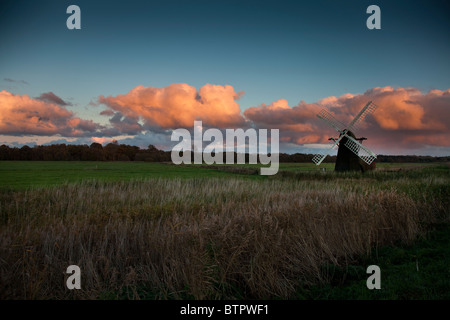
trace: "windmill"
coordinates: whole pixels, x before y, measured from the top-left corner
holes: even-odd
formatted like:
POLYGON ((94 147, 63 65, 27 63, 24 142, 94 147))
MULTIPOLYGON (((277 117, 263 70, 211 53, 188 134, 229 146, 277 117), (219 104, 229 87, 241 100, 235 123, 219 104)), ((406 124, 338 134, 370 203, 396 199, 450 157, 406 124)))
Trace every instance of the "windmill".
POLYGON ((339 137, 328 139, 334 141, 333 146, 324 153, 315 155, 312 160, 316 165, 320 165, 329 153, 338 145, 338 154, 337 156, 335 170, 338 171, 361 170, 359 159, 360 159, 370 166, 376 158, 375 154, 367 148, 362 145, 362 140, 366 140, 366 138, 355 138, 354 131, 363 120, 370 114, 374 112, 377 107, 372 101, 369 101, 361 110, 350 123, 348 127, 333 117, 334 116, 325 109, 322 109, 317 115, 317 116, 339 132, 339 137))

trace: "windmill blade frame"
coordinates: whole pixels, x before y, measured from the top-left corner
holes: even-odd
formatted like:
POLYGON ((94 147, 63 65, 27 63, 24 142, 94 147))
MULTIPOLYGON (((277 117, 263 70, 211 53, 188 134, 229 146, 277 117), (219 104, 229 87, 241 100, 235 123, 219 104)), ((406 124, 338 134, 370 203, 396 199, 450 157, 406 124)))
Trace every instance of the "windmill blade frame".
POLYGON ((364 119, 375 111, 377 107, 372 101, 369 101, 361 110, 350 123, 347 128, 347 131, 352 131, 352 133, 364 119))
POLYGON ((347 140, 345 144, 346 147, 354 153, 365 162, 369 165, 374 161, 377 157, 374 153, 360 143, 355 139, 345 134, 347 140))
POLYGON ((322 162, 329 154, 338 144, 341 139, 347 135, 341 135, 335 142, 332 147, 328 149, 325 153, 320 153, 315 155, 312 159, 312 160, 317 166, 321 164, 322 162))
MULTIPOLYGON (((320 165, 323 161, 337 145, 340 149, 342 147, 339 143, 345 136, 346 140, 343 146, 348 149, 366 163, 370 166, 377 157, 373 152, 364 146, 354 138, 354 131, 368 115, 372 114, 377 108, 373 101, 369 101, 352 120, 348 126, 346 126, 338 120, 326 109, 322 109, 316 116, 338 131, 340 134, 338 139, 333 139, 334 143, 332 147, 325 152, 314 155, 312 160, 316 165, 320 165)), ((339 151, 337 160, 341 163, 343 162, 339 158, 339 151)), ((347 162, 350 160, 343 160, 347 162)), ((345 157, 349 156, 342 156, 345 157)))
POLYGON ((341 122, 334 117, 328 110, 324 109, 322 109, 316 116, 328 124, 339 132, 341 133, 345 130, 346 126, 341 122))

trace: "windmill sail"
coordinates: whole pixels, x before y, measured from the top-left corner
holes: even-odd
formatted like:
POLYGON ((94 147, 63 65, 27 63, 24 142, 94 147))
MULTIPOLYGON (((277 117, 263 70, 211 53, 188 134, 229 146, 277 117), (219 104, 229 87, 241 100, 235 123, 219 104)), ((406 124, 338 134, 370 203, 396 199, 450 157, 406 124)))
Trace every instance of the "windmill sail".
POLYGON ((316 154, 312 159, 312 160, 316 165, 320 165, 322 162, 329 154, 338 144, 340 140, 345 136, 343 135, 341 135, 335 142, 332 147, 328 149, 325 153, 316 154))
POLYGON ((346 134, 347 140, 345 146, 354 153, 358 156, 365 162, 369 165, 376 159, 376 155, 353 138, 347 135, 346 134))
POLYGON ((354 131, 365 118, 369 115, 374 112, 377 107, 372 101, 369 101, 363 108, 355 117, 351 123, 349 125, 347 129, 349 131, 354 131))
MULTIPOLYGON (((376 110, 377 106, 371 101, 369 101, 354 118, 350 124, 346 126, 338 120, 326 109, 322 109, 316 116, 338 131, 340 134, 339 138, 335 140, 334 144, 327 152, 315 155, 312 160, 316 165, 320 165, 326 157, 339 143, 342 138, 346 137, 345 146, 348 149, 369 165, 376 159, 376 155, 367 148, 365 147, 354 138, 354 131, 362 122, 365 118, 376 110)), ((338 157, 339 159, 339 152, 338 157)))
POLYGON ((342 133, 345 128, 345 125, 343 124, 335 118, 334 117, 334 116, 325 109, 322 109, 317 116, 319 118, 326 122, 331 126, 337 130, 338 132, 342 133))

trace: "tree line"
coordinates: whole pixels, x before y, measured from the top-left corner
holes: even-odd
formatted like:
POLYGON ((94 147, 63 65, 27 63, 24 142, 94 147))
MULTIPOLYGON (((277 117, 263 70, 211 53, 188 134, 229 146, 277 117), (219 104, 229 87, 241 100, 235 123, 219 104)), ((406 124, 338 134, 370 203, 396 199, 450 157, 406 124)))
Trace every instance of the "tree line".
MULTIPOLYGON (((94 142, 90 145, 68 145, 64 144, 46 145, 39 145, 31 147, 26 145, 20 148, 3 145, 0 146, 0 160, 51 161, 138 161, 161 162, 171 162, 171 151, 165 151, 157 149, 154 145, 149 145, 147 149, 142 149, 136 146, 132 146, 113 142, 103 146, 99 143, 94 142)), ((376 162, 393 163, 409 163, 446 162, 450 161, 450 156, 440 157, 427 156, 405 155, 401 156, 393 155, 378 155, 376 162)), ((307 154, 297 153, 293 154, 279 153, 279 161, 283 163, 295 162, 299 163, 303 162, 307 163, 312 161, 313 154, 307 154)), ((328 156, 323 162, 335 162, 337 156, 328 156)), ((246 162, 248 162, 248 154, 246 154, 246 162)), ((223 156, 225 164, 225 152, 223 156)), ((234 153, 235 158, 238 155, 234 153)))
POLYGON ((140 149, 139 147, 122 144, 115 142, 110 143, 103 147, 100 143, 95 142, 90 145, 70 145, 63 144, 45 145, 41 145, 30 147, 26 145, 20 148, 3 145, 0 146, 0 160, 17 160, 40 161, 151 161, 156 162, 167 161, 171 161, 170 156, 170 152, 164 152, 151 145, 146 149, 140 149))

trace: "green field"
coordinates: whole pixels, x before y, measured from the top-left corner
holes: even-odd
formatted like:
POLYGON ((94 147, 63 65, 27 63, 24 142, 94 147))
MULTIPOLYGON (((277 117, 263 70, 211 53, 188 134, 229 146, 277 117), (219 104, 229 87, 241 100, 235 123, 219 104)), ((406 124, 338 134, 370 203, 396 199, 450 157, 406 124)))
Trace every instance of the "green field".
MULTIPOLYGON (((80 182, 84 180, 115 181, 143 180, 151 178, 195 178, 218 177, 238 177, 254 179, 262 179, 267 178, 256 174, 249 174, 237 172, 230 168, 234 167, 251 168, 258 169, 262 165, 218 165, 214 166, 198 165, 174 165, 170 163, 135 162, 55 161, 0 161, 0 188, 17 190, 32 187, 53 186, 66 183, 80 182)), ((320 169, 312 163, 301 163, 299 164, 280 164, 280 170, 293 171, 320 171, 320 169)), ((324 164, 319 168, 333 169, 334 164, 324 164)))
POLYGON ((162 163, 136 162, 51 162, 1 161, 0 166, 0 269, 2 273, 1 299, 449 299, 450 285, 450 227, 450 168, 448 164, 378 164, 376 170, 364 173, 334 173, 333 164, 281 163, 278 175, 261 177, 257 172, 258 165, 212 166, 192 165, 178 166, 162 163), (61 275, 69 264, 77 264, 82 268, 84 289, 75 292, 65 289, 61 275), (382 290, 368 290, 366 286, 366 267, 372 264, 379 265, 382 271, 382 290))
MULTIPOLYGON (((170 163, 128 162, 52 161, 0 161, 0 188, 18 190, 31 187, 53 186, 66 183, 80 182, 84 180, 117 181, 142 180, 152 178, 189 178, 224 177, 236 177, 256 179, 262 179, 269 178, 256 174, 248 174, 224 169, 232 167, 258 168, 262 165, 217 165, 210 168, 205 165, 174 165, 170 163)), ((311 173, 317 173, 325 170, 330 173, 335 168, 333 163, 324 163, 319 167, 311 163, 280 163, 279 172, 298 173, 306 172, 311 173)), ((434 164, 379 164, 377 170, 394 170, 421 167, 437 166, 434 164)))
POLYGON ((161 163, 137 162, 116 162, 62 161, 0 161, 0 188, 15 189, 21 189, 31 187, 52 186, 67 183, 80 182, 84 180, 118 181, 141 180, 151 178, 165 178, 224 177, 237 174, 229 173, 222 171, 194 166, 176 165, 161 163))

